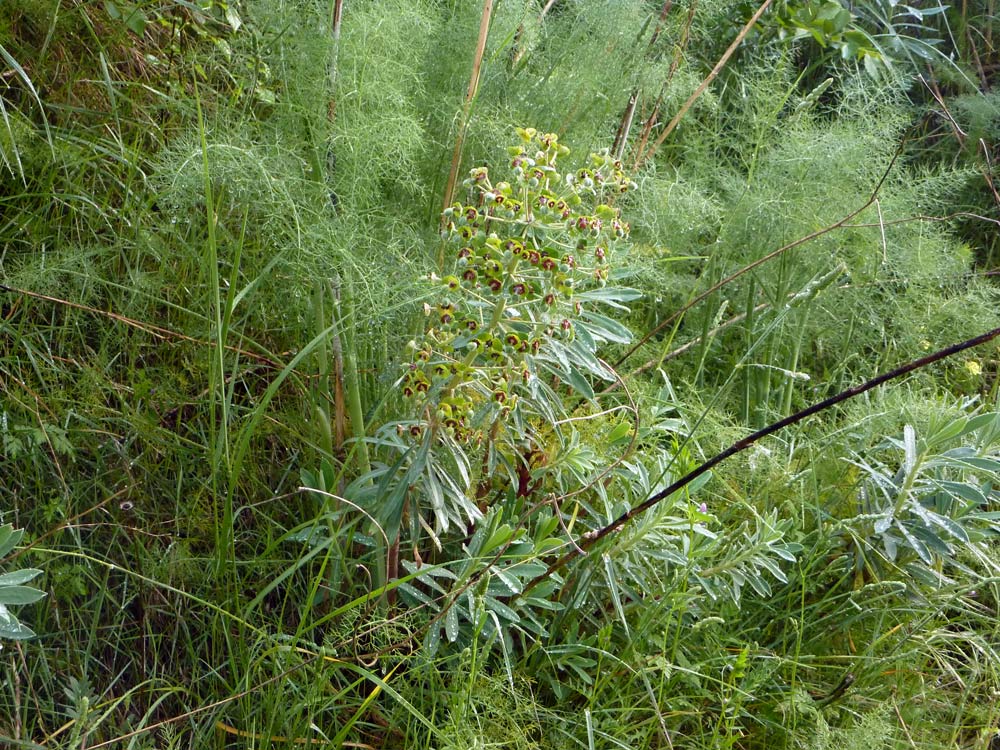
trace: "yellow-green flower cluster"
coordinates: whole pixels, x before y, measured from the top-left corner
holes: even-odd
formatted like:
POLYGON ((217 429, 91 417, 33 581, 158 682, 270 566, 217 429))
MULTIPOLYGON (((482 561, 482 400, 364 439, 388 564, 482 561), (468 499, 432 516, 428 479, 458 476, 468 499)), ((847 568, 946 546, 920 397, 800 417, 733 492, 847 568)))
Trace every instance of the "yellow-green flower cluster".
POLYGON ((423 426, 439 426, 463 441, 479 438, 488 415, 474 420, 484 404, 491 404, 495 417, 504 417, 517 406, 521 394, 535 375, 532 358, 538 356, 551 338, 573 339, 575 318, 583 306, 573 299, 575 290, 590 283, 603 286, 609 276, 614 245, 628 236, 629 228, 610 201, 633 186, 617 161, 605 153, 592 154, 584 167, 565 175, 557 169, 557 160, 570 152, 554 134, 541 134, 529 127, 517 130, 521 142, 509 149, 511 179, 493 182, 487 167, 473 169, 464 183, 470 194, 469 204, 455 203, 444 211, 444 236, 456 246, 454 271, 443 278, 431 277, 441 293, 435 304, 424 307, 430 321, 422 342, 411 342, 415 353, 401 384, 403 394, 421 405, 423 426))

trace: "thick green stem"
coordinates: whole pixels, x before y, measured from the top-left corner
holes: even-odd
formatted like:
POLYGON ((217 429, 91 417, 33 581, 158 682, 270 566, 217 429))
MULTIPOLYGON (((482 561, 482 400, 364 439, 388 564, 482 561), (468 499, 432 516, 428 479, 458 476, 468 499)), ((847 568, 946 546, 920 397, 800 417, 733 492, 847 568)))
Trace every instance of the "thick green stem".
MULTIPOLYGON (((360 476, 367 474, 371 467, 366 437, 366 429, 357 362, 357 337, 353 335, 342 337, 343 371, 343 380, 350 423, 351 436, 355 441, 351 453, 354 458, 355 466, 360 476)), ((343 331, 350 330, 355 318, 350 283, 340 285, 340 292, 338 321, 343 331)))

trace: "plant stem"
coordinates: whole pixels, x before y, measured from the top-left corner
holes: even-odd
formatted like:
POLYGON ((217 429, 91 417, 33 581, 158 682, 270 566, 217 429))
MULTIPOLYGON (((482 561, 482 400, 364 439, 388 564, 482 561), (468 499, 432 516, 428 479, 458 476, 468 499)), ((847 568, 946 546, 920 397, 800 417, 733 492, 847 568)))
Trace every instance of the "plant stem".
MULTIPOLYGON (((461 161, 463 145, 471 112, 478 90, 481 68, 494 4, 494 0, 484 0, 478 38, 473 60, 469 84, 458 127, 448 179, 444 193, 444 198, 442 211, 450 205, 452 201, 461 161)), ((444 261, 444 247, 442 246, 439 256, 439 268, 443 269, 444 261)))
POLYGON ((331 36, 332 48, 329 63, 329 81, 328 120, 331 124, 335 121, 336 107, 336 96, 341 25, 342 23, 343 0, 333 0, 331 11, 331 36))
MULTIPOLYGON (((638 516, 656 505, 730 457, 750 447, 762 439, 806 418, 875 388, 887 382, 966 350, 988 342, 1000 336, 1000 326, 981 335, 938 351, 904 365, 826 399, 748 435, 713 457, 672 484, 626 512, 609 524, 585 535, 575 545, 585 551, 593 547, 597 542, 614 532, 619 531, 638 516)), ((522 596, 580 554, 574 551, 564 555, 550 565, 546 572, 533 579, 522 591, 522 596)))
MULTIPOLYGON (((355 444, 352 451, 359 476, 367 474, 371 469, 368 446, 365 440, 366 429, 357 362, 357 336, 353 335, 346 338, 343 348, 343 385, 345 390, 350 423, 351 434, 355 444)), ((355 319, 350 284, 341 285, 339 300, 335 299, 338 311, 338 320, 343 330, 349 330, 349 323, 355 319)))
POLYGON ((678 125, 680 121, 694 103, 704 92, 711 83, 719 74, 756 23, 770 5, 773 0, 765 0, 736 37, 709 74, 701 83, 682 106, 677 113, 647 152, 637 154, 635 167, 638 168, 643 162, 651 157, 678 125))
MULTIPOLYGON (((638 101, 640 91, 638 87, 633 89, 614 140, 612 151, 616 159, 621 159, 631 130, 638 101)), ((662 30, 663 23, 672 6, 672 0, 664 0, 655 28, 646 49, 647 55, 653 48, 662 30)))

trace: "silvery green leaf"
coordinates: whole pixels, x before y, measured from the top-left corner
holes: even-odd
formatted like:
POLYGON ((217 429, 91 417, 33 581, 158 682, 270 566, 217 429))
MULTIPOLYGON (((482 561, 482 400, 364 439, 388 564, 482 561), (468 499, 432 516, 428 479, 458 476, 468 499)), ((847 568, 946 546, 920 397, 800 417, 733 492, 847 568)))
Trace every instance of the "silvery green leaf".
POLYGON ((589 383, 576 368, 570 368, 565 381, 579 394, 588 400, 593 401, 595 394, 592 387, 589 383))
POLYGON ((458 609, 456 605, 452 605, 447 611, 445 615, 445 630, 449 642, 454 643, 457 639, 459 634, 458 609))
POLYGON ((593 335, 612 342, 626 344, 632 340, 632 333, 620 323, 610 318, 588 310, 583 312, 580 317, 593 335))
POLYGON ((512 623, 518 623, 521 617, 512 609, 491 596, 485 596, 485 602, 487 609, 497 613, 500 616, 512 623))
POLYGON ((895 561, 897 556, 897 538, 891 534, 882 534, 882 541, 886 556, 891 561, 895 561))
POLYGON ((17 529, 16 531, 10 523, 0 527, 0 558, 5 557, 20 541, 23 536, 23 529, 17 529))
POLYGON ((430 657, 434 655, 440 646, 441 638, 441 629, 437 624, 433 624, 428 630, 423 642, 423 650, 426 655, 430 657))
POLYGON ((433 610, 438 609, 431 598, 415 587, 409 584, 404 584, 399 585, 399 590, 401 594, 412 599, 421 604, 429 607, 433 610))
POLYGON ((767 569, 779 582, 787 583, 787 578, 778 565, 772 560, 763 556, 758 560, 760 567, 767 569))
POLYGON ((494 571, 496 579, 502 583, 506 589, 506 595, 520 594, 522 587, 520 582, 514 577, 502 570, 497 568, 494 571))
POLYGON ((903 441, 904 453, 904 463, 903 467, 905 476, 910 476, 916 467, 917 463, 917 456, 916 435, 915 430, 912 425, 908 424, 904 426, 904 437, 903 441))
POLYGON ((986 497, 980 489, 974 485, 966 482, 941 481, 936 483, 941 489, 953 496, 957 496, 978 506, 985 506, 988 502, 986 497))
POLYGON ((607 286, 607 287, 591 289, 577 293, 576 298, 582 301, 596 301, 627 312, 629 308, 625 307, 621 302, 633 301, 640 298, 642 294, 639 290, 627 287, 615 287, 607 286))
POLYGON ((30 587, 22 586, 5 586, 0 589, 0 604, 9 605, 20 605, 33 603, 46 596, 45 592, 30 587))
POLYGON ((941 445, 967 432, 968 419, 960 417, 949 422, 936 432, 926 438, 928 446, 936 446, 941 445))
POLYGON ((771 588, 767 581, 763 577, 755 573, 753 573, 748 576, 748 582, 757 594, 763 597, 769 596, 771 593, 771 588))
POLYGON ((925 564, 932 565, 933 559, 925 544, 916 537, 903 523, 896 521, 895 526, 901 533, 909 545, 918 555, 925 564))
POLYGON ((32 638, 36 635, 32 629, 24 625, 15 619, 5 623, 0 622, 0 639, 19 640, 23 640, 32 638))
POLYGON ((0 587, 24 584, 29 582, 42 573, 39 569, 28 568, 0 575, 0 587))

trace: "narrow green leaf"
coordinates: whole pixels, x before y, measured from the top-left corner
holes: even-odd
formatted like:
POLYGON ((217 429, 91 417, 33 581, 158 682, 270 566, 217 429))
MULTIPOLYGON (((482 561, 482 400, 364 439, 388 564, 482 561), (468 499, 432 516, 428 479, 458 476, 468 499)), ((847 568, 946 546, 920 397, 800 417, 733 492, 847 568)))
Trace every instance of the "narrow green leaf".
POLYGON ((747 576, 747 581, 757 594, 762 597, 766 597, 771 595, 771 588, 768 582, 759 573, 751 572, 747 576))
POLYGON ((593 301, 600 302, 621 310, 628 311, 628 308, 619 303, 635 300, 641 298, 642 294, 639 290, 633 288, 623 287, 609 287, 592 289, 577 293, 576 298, 582 301, 593 301))
POLYGON ((398 587, 401 594, 409 597, 432 609, 432 611, 436 611, 437 607, 432 599, 415 587, 409 584, 404 583, 398 587))
POLYGON ((514 610, 491 596, 484 597, 487 609, 497 613, 501 617, 512 623, 516 623, 520 622, 520 616, 514 610))
POLYGON ((606 578, 616 612, 625 630, 626 637, 630 637, 628 622, 625 616, 624 608, 622 604, 617 583, 618 575, 613 562, 609 555, 603 553, 602 561, 606 578))
POLYGON ((40 569, 28 568, 0 575, 0 587, 14 586, 28 583, 42 573, 40 569))
POLYGON ((482 547, 482 549, 476 554, 486 555, 497 549, 508 541, 512 537, 514 532, 512 527, 507 524, 501 524, 494 532, 482 547))
POLYGON ((969 543, 969 537, 967 532, 962 526, 952 519, 931 511, 927 511, 927 519, 947 532, 955 538, 965 543, 969 543))
POLYGON ((10 523, 0 527, 0 560, 8 554, 19 544, 24 532, 20 529, 15 530, 10 523))
POLYGON ((996 426, 1000 425, 1000 412, 987 412, 970 418, 966 424, 962 434, 966 434, 978 431, 988 426, 996 426))
POLYGON ((521 583, 516 578, 512 576, 506 571, 496 568, 494 571, 496 579, 502 583, 506 590, 505 595, 512 595, 519 594, 522 589, 521 583))
POLYGON ((608 445, 614 445, 620 441, 630 438, 633 426, 630 422, 623 421, 614 427, 608 434, 606 440, 608 445))
POLYGON ((631 332, 625 326, 610 318, 592 311, 586 311, 580 316, 580 320, 585 321, 591 333, 613 342, 626 344, 630 342, 632 338, 631 332))
POLYGON ((593 389, 589 383, 576 368, 571 368, 566 377, 566 381, 575 391, 588 400, 593 400, 595 396, 593 389))
POLYGON ((907 528, 905 524, 897 520, 894 525, 902 534, 911 548, 916 552, 921 559, 927 566, 933 564, 933 559, 925 544, 921 541, 907 528))
POLYGON ((453 604, 447 611, 445 615, 445 630, 449 642, 454 643, 457 639, 459 634, 458 607, 453 604))
POLYGON ((0 587, 0 604, 7 605, 18 605, 29 604, 37 601, 46 596, 45 592, 29 587, 17 585, 0 587))
POLYGON ((958 497, 968 501, 978 506, 985 506, 987 503, 987 498, 979 488, 967 482, 941 481, 936 483, 940 488, 953 497, 958 497))
POLYGON ((441 640, 441 630, 439 625, 435 623, 428 630, 423 642, 423 650, 425 655, 432 658, 440 646, 441 640))
POLYGON ((926 438, 928 446, 937 446, 942 445, 968 431, 968 419, 962 417, 949 422, 936 432, 926 438))
POLYGON ((779 566, 772 560, 766 557, 762 556, 758 560, 760 567, 761 567, 767 570, 779 581, 783 583, 787 583, 787 578, 779 566))
POLYGON ((35 637, 35 632, 15 619, 5 624, 0 625, 0 639, 19 640, 25 640, 35 637))

